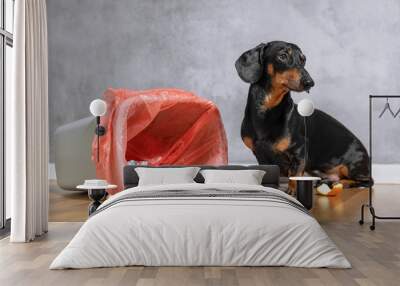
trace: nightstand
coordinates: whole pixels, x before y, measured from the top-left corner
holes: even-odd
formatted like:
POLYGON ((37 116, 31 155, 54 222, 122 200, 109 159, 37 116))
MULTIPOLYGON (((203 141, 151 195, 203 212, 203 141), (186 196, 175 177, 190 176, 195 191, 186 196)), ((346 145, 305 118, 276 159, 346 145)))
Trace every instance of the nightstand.
POLYGON ((313 182, 321 180, 321 178, 317 177, 316 177, 297 176, 299 177, 289 177, 290 180, 295 181, 296 181, 296 192, 297 200, 303 204, 303 206, 309 210, 313 207, 313 182))
POLYGON ((84 184, 83 185, 79 185, 78 184, 77 189, 82 189, 87 190, 89 198, 93 201, 89 204, 88 209, 89 216, 94 212, 95 212, 100 205, 101 205, 101 201, 106 197, 107 193, 106 189, 113 189, 117 188, 117 186, 108 184, 105 180, 85 180, 84 184))

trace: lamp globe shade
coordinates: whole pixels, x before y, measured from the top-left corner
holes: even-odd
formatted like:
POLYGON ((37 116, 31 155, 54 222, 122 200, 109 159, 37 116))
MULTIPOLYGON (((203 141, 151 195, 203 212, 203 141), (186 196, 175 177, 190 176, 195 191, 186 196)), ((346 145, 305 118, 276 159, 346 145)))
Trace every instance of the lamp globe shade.
POLYGON ((102 116, 106 113, 107 107, 107 106, 106 102, 100 99, 94 99, 90 104, 90 112, 91 112, 93 116, 102 116))
POLYGON ((308 99, 303 99, 298 103, 297 107, 298 113, 302 116, 307 117, 312 115, 314 111, 314 104, 312 100, 308 99))

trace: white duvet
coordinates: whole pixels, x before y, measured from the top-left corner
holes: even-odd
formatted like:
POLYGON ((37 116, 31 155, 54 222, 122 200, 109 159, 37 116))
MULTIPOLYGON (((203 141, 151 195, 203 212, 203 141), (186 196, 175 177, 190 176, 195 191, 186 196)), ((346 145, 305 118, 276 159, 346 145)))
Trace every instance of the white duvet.
POLYGON ((99 207, 104 209, 88 219, 72 240, 51 264, 50 269, 108 267, 135 265, 156 266, 281 266, 349 268, 350 264, 342 253, 330 239, 315 219, 292 205, 260 198, 210 197, 155 198, 115 202, 133 192, 180 190, 201 190, 213 188, 219 191, 260 190, 297 202, 295 199, 278 190, 254 185, 208 184, 181 184, 172 185, 137 187, 126 190, 110 198, 99 207))

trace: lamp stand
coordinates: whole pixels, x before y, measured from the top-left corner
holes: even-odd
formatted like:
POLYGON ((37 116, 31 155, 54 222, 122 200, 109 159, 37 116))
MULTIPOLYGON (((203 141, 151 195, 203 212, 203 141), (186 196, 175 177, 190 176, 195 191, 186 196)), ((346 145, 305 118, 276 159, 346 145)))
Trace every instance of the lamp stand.
POLYGON ((104 126, 100 125, 100 116, 96 116, 96 126, 95 133, 97 136, 97 162, 99 162, 99 158, 100 146, 100 136, 103 136, 106 132, 106 128, 104 126))
POLYGON ((308 140, 307 135, 307 118, 308 117, 304 116, 304 170, 306 170, 307 163, 308 157, 308 153, 307 138, 308 140))

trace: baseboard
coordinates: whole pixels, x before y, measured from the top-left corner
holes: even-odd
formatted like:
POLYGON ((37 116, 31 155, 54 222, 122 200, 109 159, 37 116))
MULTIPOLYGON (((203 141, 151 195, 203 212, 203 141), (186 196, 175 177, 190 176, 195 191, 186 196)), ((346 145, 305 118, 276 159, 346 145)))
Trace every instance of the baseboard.
MULTIPOLYGON (((400 164, 373 164, 373 176, 375 183, 380 184, 400 184, 400 164)), ((49 163, 49 171, 48 175, 50 180, 56 180, 56 176, 55 165, 54 163, 49 163)), ((229 164, 239 164, 244 165, 257 164, 253 162, 233 162, 229 164)))
POLYGON ((372 169, 372 175, 375 182, 375 183, 380 184, 400 184, 400 164, 373 164, 372 169))
POLYGON ((55 164, 53 163, 49 163, 48 168, 48 176, 49 180, 56 180, 56 175, 55 164))

